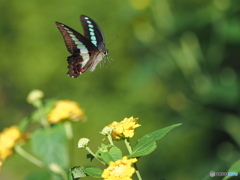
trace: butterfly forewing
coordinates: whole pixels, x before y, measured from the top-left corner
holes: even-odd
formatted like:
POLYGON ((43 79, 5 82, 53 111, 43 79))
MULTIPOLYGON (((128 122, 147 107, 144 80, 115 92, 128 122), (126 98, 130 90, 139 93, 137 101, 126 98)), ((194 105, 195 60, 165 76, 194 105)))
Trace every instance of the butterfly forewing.
POLYGON ((103 34, 100 28, 95 21, 88 17, 84 15, 81 15, 80 18, 84 31, 84 36, 88 38, 92 43, 100 49, 104 49, 105 42, 103 34))
POLYGON ((68 69, 69 67, 68 75, 72 77, 77 77, 87 70, 89 68, 90 72, 94 71, 94 70, 98 63, 102 61, 105 56, 107 52, 107 50, 105 50, 104 42, 104 38, 102 33, 99 27, 93 20, 86 16, 82 15, 80 17, 84 31, 85 36, 82 35, 73 29, 61 23, 57 22, 56 23, 57 26, 60 31, 61 32, 68 50, 72 55, 67 58, 68 64, 69 64, 68 69))
POLYGON ((69 27, 68 26, 58 22, 56 22, 56 24, 58 28, 62 34, 63 37, 67 48, 68 50, 71 54, 88 51, 88 49, 92 49, 92 51, 97 51, 98 49, 85 37, 73 29, 69 27))

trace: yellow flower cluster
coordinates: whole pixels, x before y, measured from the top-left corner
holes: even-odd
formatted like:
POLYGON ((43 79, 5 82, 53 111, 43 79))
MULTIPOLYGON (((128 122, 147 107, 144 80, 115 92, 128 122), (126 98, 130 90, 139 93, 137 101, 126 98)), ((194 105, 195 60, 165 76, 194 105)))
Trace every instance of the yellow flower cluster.
POLYGON ((48 117, 47 118, 50 123, 56 123, 65 120, 69 119, 70 120, 74 121, 85 120, 84 113, 83 111, 76 102, 67 100, 61 100, 56 102, 55 106, 48 115, 48 117))
POLYGON ((110 162, 110 163, 109 167, 105 169, 102 175, 102 178, 104 178, 104 180, 131 180, 131 178, 135 171, 136 170, 132 167, 130 166, 134 163, 138 161, 137 160, 136 158, 128 159, 127 158, 125 155, 123 158, 114 162, 110 162))
POLYGON ((21 134, 17 126, 12 126, 12 127, 4 129, 4 131, 0 133, 0 162, 4 161, 7 158, 12 154, 13 150, 13 148, 16 142, 21 138, 21 134))
POLYGON ((107 126, 113 129, 113 130, 111 134, 113 140, 118 140, 126 138, 130 138, 134 136, 134 132, 135 128, 140 127, 138 126, 142 126, 136 122, 139 119, 137 118, 129 117, 131 118, 125 118, 123 121, 119 122, 115 122, 115 121, 111 124, 107 126))

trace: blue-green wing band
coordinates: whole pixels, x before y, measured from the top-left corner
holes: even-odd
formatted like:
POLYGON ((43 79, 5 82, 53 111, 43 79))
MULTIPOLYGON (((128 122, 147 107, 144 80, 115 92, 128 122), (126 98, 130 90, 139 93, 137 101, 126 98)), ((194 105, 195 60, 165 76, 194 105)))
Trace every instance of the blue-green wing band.
POLYGON ((88 17, 89 16, 81 15, 80 18, 80 20, 82 24, 84 31, 84 36, 90 40, 98 49, 105 49, 105 43, 104 36, 100 28, 95 21, 88 17))
POLYGON ((86 50, 89 52, 97 52, 98 50, 98 48, 90 41, 85 37, 73 29, 69 27, 68 26, 58 22, 56 22, 56 24, 62 35, 64 39, 66 46, 68 50, 71 54, 81 53, 82 51, 86 52, 86 50))

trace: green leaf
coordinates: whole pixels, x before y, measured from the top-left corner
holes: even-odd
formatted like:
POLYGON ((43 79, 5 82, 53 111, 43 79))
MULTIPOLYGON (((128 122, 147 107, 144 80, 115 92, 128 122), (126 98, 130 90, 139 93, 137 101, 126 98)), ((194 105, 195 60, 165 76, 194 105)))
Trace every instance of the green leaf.
MULTIPOLYGON (((45 101, 44 106, 44 110, 47 115, 51 110, 52 110, 55 105, 55 104, 57 101, 57 99, 49 99, 45 101)), ((29 118, 29 122, 38 122, 38 124, 41 118, 41 115, 40 115, 38 110, 37 109, 34 111, 33 112, 29 118)))
POLYGON ((27 130, 25 129, 29 126, 30 122, 30 118, 28 117, 26 117, 20 121, 18 125, 18 126, 21 132, 22 131, 23 132, 27 130))
POLYGON ((110 144, 107 145, 103 143, 101 143, 101 146, 99 148, 100 151, 104 152, 108 152, 108 148, 112 147, 111 146, 110 144))
POLYGON ((157 147, 156 142, 151 142, 153 143, 149 143, 144 146, 139 150, 134 152, 127 157, 129 158, 139 157, 142 156, 147 155, 154 151, 156 148, 157 147))
POLYGON ((181 125, 182 124, 175 124, 170 126, 169 126, 158 130, 152 133, 146 135, 139 139, 136 145, 133 149, 132 155, 131 153, 128 157, 129 158, 138 157, 142 156, 147 155, 153 151, 156 147, 156 145, 155 141, 159 140, 160 139, 166 135, 166 133, 167 133, 174 128, 181 125))
POLYGON ((26 175, 28 176, 23 179, 27 180, 44 180, 42 179, 46 180, 50 180, 51 178, 51 173, 49 172, 41 171, 37 171, 39 172, 35 172, 28 174, 30 175, 26 175))
POLYGON ((92 177, 97 178, 101 178, 101 176, 103 172, 101 169, 95 168, 85 168, 84 171, 86 174, 92 177))
MULTIPOLYGON (((95 158, 92 154, 88 154, 86 155, 87 159, 90 159, 90 161, 93 161, 94 157, 95 158)), ((95 155, 99 158, 98 154, 95 155)))
POLYGON ((122 158, 122 153, 120 149, 115 146, 111 146, 102 144, 98 151, 97 151, 95 155, 99 158, 101 159, 108 164, 111 162, 109 161, 115 161, 122 158))
POLYGON ((101 155, 102 157, 102 153, 107 152, 108 152, 108 149, 113 146, 109 145, 111 144, 107 145, 106 145, 102 143, 101 145, 95 154, 98 158, 102 158, 101 155))
POLYGON ((67 139, 65 133, 64 127, 60 124, 44 129, 42 129, 35 131, 32 137, 31 141, 32 145, 32 149, 36 155, 38 155, 42 160, 45 163, 49 166, 50 164, 54 163, 61 167, 62 168, 66 169, 68 166, 68 158, 67 143, 67 139))
MULTIPOLYGON (((240 160, 239 160, 233 164, 229 169, 228 172, 235 172, 239 174, 240 172, 240 160)), ((222 179, 225 180, 226 180, 234 176, 226 176, 222 179)))
POLYGON ((71 177, 67 178, 72 180, 80 179, 82 177, 86 177, 86 173, 84 172, 84 168, 79 166, 76 166, 72 168, 71 167, 70 172, 69 176, 71 177))
POLYGON ((114 161, 114 160, 110 154, 108 153, 110 152, 103 152, 100 154, 100 158, 105 162, 108 164, 111 162, 109 161, 114 161))
POLYGON ((118 160, 122 158, 122 152, 118 147, 114 146, 109 150, 109 153, 113 160, 114 161, 118 160))

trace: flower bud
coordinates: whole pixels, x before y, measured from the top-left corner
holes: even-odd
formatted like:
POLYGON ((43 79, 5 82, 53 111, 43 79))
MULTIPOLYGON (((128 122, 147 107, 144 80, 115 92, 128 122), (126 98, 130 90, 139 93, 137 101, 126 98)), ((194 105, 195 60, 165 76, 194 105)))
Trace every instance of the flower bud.
POLYGON ((43 91, 35 89, 36 90, 32 90, 28 95, 27 98, 27 102, 31 104, 32 104, 37 101, 41 99, 44 95, 43 91))
POLYGON ((106 136, 107 136, 112 133, 113 129, 114 128, 110 127, 106 126, 107 127, 104 127, 102 131, 100 133, 106 136))
POLYGON ((86 148, 88 144, 88 143, 90 140, 86 138, 81 138, 78 142, 78 148, 86 148))

